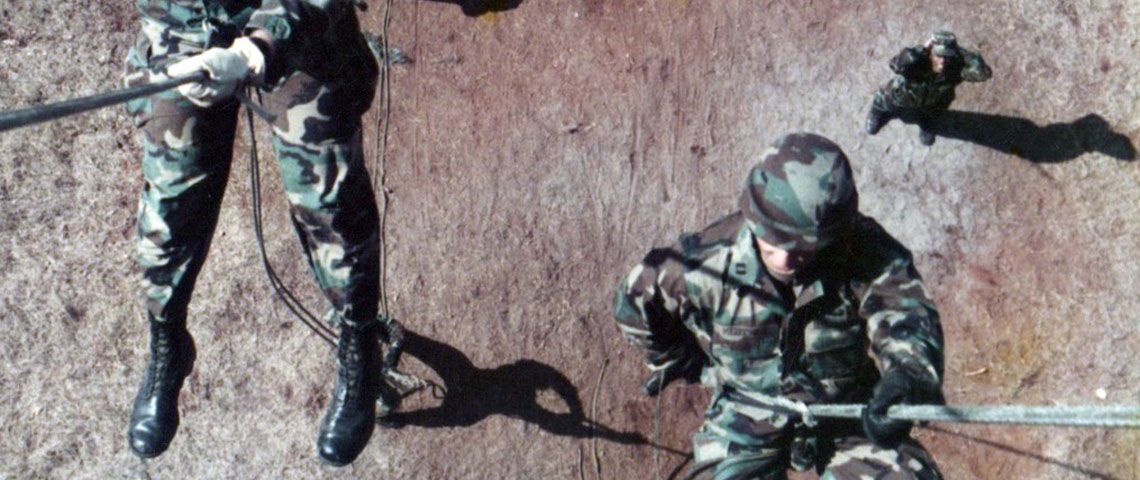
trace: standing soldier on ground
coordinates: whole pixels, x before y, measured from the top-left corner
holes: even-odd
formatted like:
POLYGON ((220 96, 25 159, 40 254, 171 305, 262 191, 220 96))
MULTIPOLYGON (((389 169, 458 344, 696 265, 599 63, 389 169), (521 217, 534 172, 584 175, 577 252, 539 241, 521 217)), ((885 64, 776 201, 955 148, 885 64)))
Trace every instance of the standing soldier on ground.
POLYGON ((133 85, 205 71, 210 79, 127 104, 139 127, 145 151, 141 166, 145 180, 138 209, 137 248, 143 275, 142 289, 150 330, 150 354, 146 372, 132 410, 128 432, 129 445, 136 455, 147 459, 161 454, 171 443, 179 423, 177 398, 196 355, 187 324, 187 304, 210 244, 230 168, 238 108, 234 89, 253 84, 264 97, 264 107, 277 117, 272 123, 273 143, 290 204, 292 220, 318 284, 331 303, 330 319, 342 328, 337 350, 338 380, 319 430, 317 449, 321 460, 334 465, 349 464, 361 453, 373 430, 379 378, 378 305, 378 212, 362 154, 360 118, 371 105, 379 69, 362 35, 351 1, 240 0, 138 0, 142 30, 128 57, 127 84, 133 85))
POLYGON ((940 116, 947 110, 954 99, 956 86, 964 81, 982 82, 991 78, 991 71, 979 53, 960 47, 953 33, 939 30, 934 32, 924 45, 904 49, 890 61, 890 68, 896 75, 876 93, 867 115, 866 131, 873 136, 890 120, 896 118, 917 122, 921 130, 919 139, 923 145, 931 146, 935 140, 934 126, 940 116))
POLYGON ((614 314, 623 336, 646 353, 648 366, 654 372, 644 389, 653 396, 673 378, 697 378, 714 389, 702 428, 693 437, 695 463, 693 479, 785 479, 788 467, 804 470, 815 467, 825 478, 896 478, 937 479, 941 476, 931 456, 909 434, 911 423, 886 418, 885 412, 895 404, 942 403, 943 343, 939 315, 914 266, 911 254, 874 220, 860 213, 849 161, 837 145, 819 135, 797 133, 781 138, 750 172, 737 210, 698 233, 683 234, 677 246, 652 250, 620 283, 614 314), (863 420, 822 420, 817 424, 773 410, 774 402, 831 403, 868 403, 863 420))

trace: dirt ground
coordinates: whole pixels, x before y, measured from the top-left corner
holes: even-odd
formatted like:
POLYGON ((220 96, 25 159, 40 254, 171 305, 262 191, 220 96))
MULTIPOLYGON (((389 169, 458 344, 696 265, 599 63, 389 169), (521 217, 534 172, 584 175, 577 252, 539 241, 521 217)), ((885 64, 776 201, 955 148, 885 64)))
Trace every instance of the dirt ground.
MULTIPOLYGON (((341 470, 319 464, 312 445, 335 372, 330 349, 293 319, 274 295, 261 266, 252 232, 246 133, 241 138, 218 230, 190 310, 199 359, 182 397, 182 427, 167 454, 142 463, 126 449, 125 426, 146 353, 146 333, 132 255, 140 150, 123 110, 115 107, 0 135, 0 478, 190 478, 641 479, 678 478, 709 394, 698 386, 672 386, 659 403, 638 392, 645 375, 638 353, 621 341, 610 312, 615 283, 645 252, 732 210, 745 174, 765 147, 784 133, 807 130, 833 138, 852 158, 864 210, 911 248, 942 313, 947 343, 946 393, 952 404, 1099 405, 1140 403, 1140 319, 1140 165, 1133 161, 1140 131, 1140 62, 1136 60, 1140 3, 1124 0, 885 2, 718 0, 453 0, 446 2, 395 0, 388 40, 414 60, 392 68, 387 155, 380 156, 380 108, 368 113, 365 133, 370 169, 390 193, 386 225, 387 289, 392 313, 412 331, 405 368, 448 389, 412 394, 401 408, 402 428, 378 429, 359 461, 341 470), (940 27, 952 28, 964 44, 979 48, 995 73, 988 83, 964 85, 934 147, 917 142, 917 127, 895 122, 871 138, 861 128, 872 91, 889 78, 889 57, 940 27)), ((0 0, 0 110, 114 89, 138 24, 133 2, 0 0)), ((942 425, 917 431, 949 479, 1140 479, 1140 430, 942 425)), ((275 163, 265 154, 267 248, 282 278, 313 311, 324 308, 287 221, 275 163)), ((381 32, 384 4, 376 0, 361 17, 369 32, 381 32)), ((258 124, 258 145, 268 145, 267 128, 258 124)))

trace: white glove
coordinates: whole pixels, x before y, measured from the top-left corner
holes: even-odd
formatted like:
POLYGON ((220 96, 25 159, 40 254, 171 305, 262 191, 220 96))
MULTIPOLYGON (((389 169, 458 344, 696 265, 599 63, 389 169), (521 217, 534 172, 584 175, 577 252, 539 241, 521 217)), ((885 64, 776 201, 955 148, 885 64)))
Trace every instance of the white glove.
POLYGON ((208 72, 209 81, 183 84, 177 90, 191 102, 202 107, 208 107, 230 97, 238 86, 249 78, 263 75, 265 67, 265 57, 259 47, 247 37, 238 37, 229 48, 211 48, 170 65, 166 71, 172 78, 204 71, 208 72))

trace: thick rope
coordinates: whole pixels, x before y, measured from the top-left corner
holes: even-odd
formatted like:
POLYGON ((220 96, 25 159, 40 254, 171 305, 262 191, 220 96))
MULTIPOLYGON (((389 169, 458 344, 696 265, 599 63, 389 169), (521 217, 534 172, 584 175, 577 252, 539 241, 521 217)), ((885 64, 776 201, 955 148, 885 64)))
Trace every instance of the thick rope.
MULTIPOLYGON (((1017 425, 1119 428, 1140 428, 1140 406, 1035 406, 1001 405, 957 406, 933 405, 895 405, 888 410, 887 416, 892 419, 925 422, 1004 424, 1017 425)), ((814 422, 816 418, 861 419, 865 406, 858 404, 818 404, 808 405, 782 397, 749 392, 746 397, 761 407, 787 415, 804 419, 805 423, 814 422)))
POLYGON ((0 112, 0 132, 7 130, 44 122, 71 115, 148 96, 177 87, 186 83, 199 82, 206 79, 206 72, 197 72, 180 77, 176 77, 157 82, 90 96, 48 104, 0 112))
MULTIPOLYGON (((1119 405, 1107 406, 1035 406, 1001 405, 950 406, 934 405, 896 405, 887 411, 888 418, 912 421, 958 423, 976 423, 1022 425, 1117 428, 1140 428, 1140 407, 1119 405)), ((808 406, 809 411, 816 417, 839 418, 861 418, 864 405, 832 405, 820 404, 808 406)))

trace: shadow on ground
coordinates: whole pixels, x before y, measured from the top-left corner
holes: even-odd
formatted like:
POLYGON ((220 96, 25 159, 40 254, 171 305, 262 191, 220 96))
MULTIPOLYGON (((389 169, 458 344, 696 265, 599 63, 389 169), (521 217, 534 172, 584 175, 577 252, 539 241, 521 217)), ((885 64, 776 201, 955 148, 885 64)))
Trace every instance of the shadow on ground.
POLYGON ((994 441, 957 432, 934 426, 927 425, 921 428, 931 431, 963 439, 967 441, 978 443, 1009 453, 1029 458, 1065 469, 1072 474, 1076 474, 1088 478, 1100 480, 1123 480, 1098 471, 1065 462, 1059 459, 1049 457, 1019 449, 1015 447, 994 441))
MULTIPOLYGON (((403 352, 418 359, 434 371, 443 381, 442 403, 435 407, 409 412, 395 412, 382 419, 382 425, 391 428, 399 428, 407 425, 431 428, 471 426, 492 415, 504 415, 531 423, 552 434, 581 438, 593 437, 624 444, 652 445, 645 437, 635 432, 620 432, 587 418, 578 395, 578 389, 562 374, 551 366, 529 359, 525 359, 490 369, 481 369, 474 366, 465 354, 450 345, 407 331, 404 340, 403 352), (538 402, 539 392, 551 390, 564 406, 564 412, 550 411, 538 402)), ((689 454, 666 447, 654 446, 678 455, 689 454)))
POLYGON ((521 4, 523 0, 431 0, 436 2, 456 4, 461 7, 462 11, 466 16, 473 17, 479 16, 491 12, 501 12, 511 10, 516 8, 521 4))
POLYGON ((1001 115, 951 110, 945 113, 934 125, 934 131, 939 136, 972 142, 1005 153, 1014 155, 1036 163, 1056 163, 1073 159, 1085 153, 1098 152, 1120 160, 1131 161, 1136 159, 1136 150, 1128 137, 1114 131, 1105 119, 1095 114, 1088 114, 1070 123, 1055 123, 1040 127, 1028 119, 1001 115))

